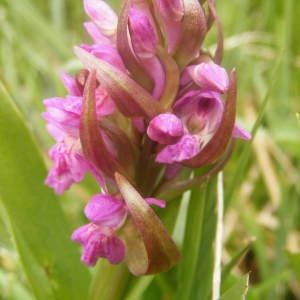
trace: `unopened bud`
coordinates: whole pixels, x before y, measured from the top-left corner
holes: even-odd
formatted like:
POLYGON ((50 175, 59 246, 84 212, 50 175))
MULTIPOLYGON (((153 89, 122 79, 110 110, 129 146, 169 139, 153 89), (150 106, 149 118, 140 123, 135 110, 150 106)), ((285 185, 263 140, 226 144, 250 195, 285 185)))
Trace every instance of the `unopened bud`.
POLYGON ((132 8, 129 12, 129 28, 131 37, 132 45, 136 54, 141 57, 150 57, 154 56, 157 48, 158 41, 155 30, 149 19, 145 14, 138 10, 132 8))

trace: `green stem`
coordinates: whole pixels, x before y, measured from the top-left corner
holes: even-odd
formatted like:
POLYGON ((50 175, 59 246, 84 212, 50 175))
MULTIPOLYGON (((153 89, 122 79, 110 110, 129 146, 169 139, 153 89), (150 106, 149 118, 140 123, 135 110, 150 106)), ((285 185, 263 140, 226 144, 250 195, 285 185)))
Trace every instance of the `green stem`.
POLYGON ((123 263, 119 265, 113 265, 109 264, 106 260, 101 260, 98 265, 94 279, 91 285, 90 291, 90 295, 89 300, 123 300, 125 295, 127 284, 130 278, 130 274, 125 264, 123 263))

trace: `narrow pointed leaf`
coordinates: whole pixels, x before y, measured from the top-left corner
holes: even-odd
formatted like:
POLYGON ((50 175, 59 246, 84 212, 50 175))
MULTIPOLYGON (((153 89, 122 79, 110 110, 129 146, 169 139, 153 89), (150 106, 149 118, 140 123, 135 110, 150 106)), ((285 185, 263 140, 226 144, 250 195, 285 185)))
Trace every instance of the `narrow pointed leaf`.
POLYGON ((117 33, 117 48, 122 58, 125 65, 131 74, 133 78, 139 82, 143 87, 149 91, 151 91, 153 87, 153 81, 151 77, 147 73, 143 66, 139 60, 135 55, 132 50, 129 39, 128 29, 128 14, 131 3, 130 1, 124 1, 119 15, 117 33))
POLYGON ((207 29, 206 22, 206 18, 203 10, 201 6, 197 0, 183 0, 184 8, 185 11, 183 23, 183 31, 181 40, 179 44, 180 46, 175 54, 175 58, 178 62, 181 68, 183 68, 191 61, 195 58, 200 50, 201 45, 205 37, 207 29))
POLYGON ((141 263, 135 262, 134 266, 129 265, 133 274, 138 275, 151 274, 165 271, 169 269, 180 259, 181 255, 178 249, 163 224, 154 212, 142 197, 130 183, 121 175, 117 173, 115 176, 116 181, 120 191, 126 203, 136 228, 140 235, 146 251, 147 256, 147 260, 145 264, 145 258, 141 260, 141 263))
POLYGON ((75 52, 87 69, 95 69, 100 82, 104 84, 107 90, 115 102, 118 108, 125 116, 132 117, 141 117, 152 118, 158 114, 163 113, 163 109, 160 103, 155 100, 151 95, 128 76, 108 63, 90 54, 86 51, 78 47, 75 47, 75 52))
POLYGON ((33 138, 25 124, 23 118, 4 88, 0 82, 0 144, 0 162, 1 166, 0 179, 0 205, 9 231, 11 235, 30 286, 36 299, 85 299, 88 291, 89 275, 86 269, 79 261, 79 254, 76 250, 76 246, 69 240, 71 232, 58 201, 51 190, 43 184, 46 176, 46 169, 43 163, 40 153, 35 144, 33 138))
POLYGON ((80 139, 83 151, 85 157, 91 161, 96 169, 101 175, 102 171, 110 177, 112 177, 115 171, 120 169, 118 164, 109 152, 101 135, 97 120, 96 111, 96 106, 94 96, 96 85, 96 81, 95 72, 93 69, 90 73, 85 86, 84 92, 83 103, 83 107, 81 119, 80 124, 80 139))
POLYGON ((205 146, 200 152, 200 153, 191 159, 184 161, 184 165, 189 167, 196 168, 201 166, 210 164, 216 161, 226 150, 226 148, 231 138, 235 122, 236 108, 237 85, 236 80, 236 71, 232 70, 230 77, 230 81, 229 88, 224 111, 222 119, 218 128, 216 132, 209 142, 205 146))
POLYGON ((231 299, 240 300, 244 300, 246 299, 246 295, 249 287, 249 275, 247 274, 242 277, 229 289, 221 296, 220 300, 233 300, 231 299))

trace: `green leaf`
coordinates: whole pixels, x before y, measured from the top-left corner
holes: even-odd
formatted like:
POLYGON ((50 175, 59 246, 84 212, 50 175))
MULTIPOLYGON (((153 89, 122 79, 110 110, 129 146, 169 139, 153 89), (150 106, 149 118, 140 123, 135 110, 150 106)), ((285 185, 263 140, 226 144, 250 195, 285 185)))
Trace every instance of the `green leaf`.
POLYGON ((175 299, 181 300, 198 299, 207 299, 211 291, 211 287, 214 261, 213 254, 213 243, 215 236, 216 216, 215 211, 215 179, 213 179, 208 182, 206 186, 201 188, 198 187, 193 189, 190 200, 187 217, 187 221, 185 231, 185 237, 182 251, 183 257, 182 261, 179 266, 178 289, 175 299))
POLYGON ((40 154, 29 131, 25 125, 20 114, 2 84, 0 82, 0 139, 1 143, 0 154, 1 171, 0 176, 0 202, 6 222, 12 236, 27 278, 37 299, 86 299, 89 277, 87 270, 79 261, 79 255, 76 250, 76 246, 70 240, 70 230, 58 202, 50 189, 45 186, 43 182, 46 175, 46 171, 40 154))
POLYGON ((287 252, 287 255, 288 259, 290 262, 291 267, 295 274, 298 280, 300 281, 300 253, 295 253, 287 252))
POLYGON ((249 275, 247 274, 238 280, 238 282, 236 283, 221 296, 220 300, 242 300, 246 299, 246 295, 248 290, 249 282, 249 275))

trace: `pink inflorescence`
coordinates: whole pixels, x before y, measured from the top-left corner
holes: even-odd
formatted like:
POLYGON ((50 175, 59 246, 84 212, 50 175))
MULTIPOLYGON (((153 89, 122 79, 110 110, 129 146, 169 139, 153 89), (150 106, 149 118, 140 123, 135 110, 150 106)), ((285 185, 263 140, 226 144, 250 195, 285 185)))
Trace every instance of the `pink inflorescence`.
MULTIPOLYGON (((92 267, 101 256, 113 264, 118 264, 126 258, 131 246, 128 242, 134 235, 129 233, 135 227, 147 250, 147 232, 143 230, 144 223, 139 220, 139 211, 132 203, 126 189, 120 188, 120 183, 124 182, 139 193, 149 210, 149 216, 153 213, 149 204, 165 208, 165 202, 156 198, 163 195, 179 177, 183 170, 192 170, 204 166, 223 166, 235 138, 250 139, 250 135, 235 123, 236 105, 236 71, 232 71, 230 75, 220 64, 223 46, 220 25, 213 0, 200 1, 196 0, 170 0, 134 1, 125 0, 119 16, 103 0, 84 0, 84 8, 91 21, 83 23, 94 44, 75 47, 75 52, 85 67, 74 76, 62 72, 61 78, 68 93, 65 98, 54 97, 43 101, 47 111, 42 114, 47 123, 47 129, 57 143, 49 150, 49 157, 54 163, 45 181, 57 194, 61 194, 73 184, 83 180, 87 172, 91 173, 99 183, 103 193, 94 195, 83 210, 90 222, 74 231, 71 238, 83 246, 81 261, 92 267), (202 50, 202 43, 214 22, 218 25, 219 37, 216 52, 212 55, 202 50), (122 174, 124 180, 116 180, 116 174, 122 174)), ((155 272, 151 259, 152 255, 148 253, 149 267, 148 272, 155 272)))

